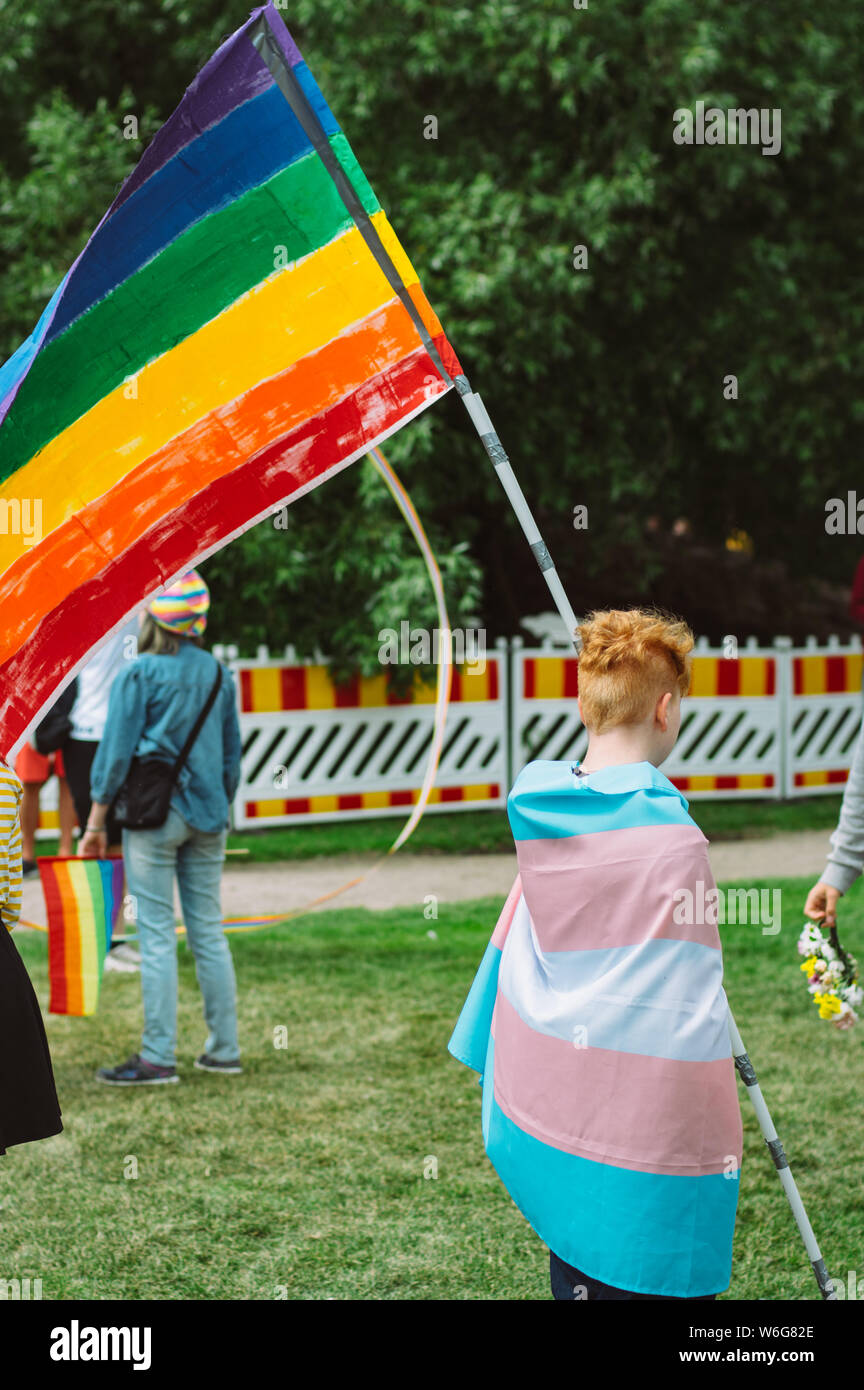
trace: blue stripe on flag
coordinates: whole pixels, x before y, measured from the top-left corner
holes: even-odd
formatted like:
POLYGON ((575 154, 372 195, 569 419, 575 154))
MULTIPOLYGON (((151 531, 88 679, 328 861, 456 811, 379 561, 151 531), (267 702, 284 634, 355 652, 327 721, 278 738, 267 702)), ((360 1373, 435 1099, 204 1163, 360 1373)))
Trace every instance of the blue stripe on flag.
MULTIPOLYGON (((313 149, 280 91, 276 86, 240 106, 182 150, 155 173, 109 217, 93 237, 83 261, 75 273, 45 340, 49 343, 75 319, 139 269, 196 222, 237 199, 313 149)), ((303 62, 293 70, 321 118, 329 138, 340 129, 303 62)))
POLYGON ((479 1073, 483 1074, 494 1006, 497 994, 499 968, 502 954, 500 949, 489 942, 448 1045, 448 1049, 455 1058, 479 1073))
POLYGON ((692 1177, 652 1174, 599 1163, 558 1150, 525 1133, 503 1113, 493 1096, 494 1041, 490 1037, 483 1089, 483 1135, 488 1156, 516 1205, 546 1245, 563 1260, 591 1277, 623 1290, 681 1298, 699 1297, 726 1290, 731 1278, 732 1244, 741 1174, 692 1177))

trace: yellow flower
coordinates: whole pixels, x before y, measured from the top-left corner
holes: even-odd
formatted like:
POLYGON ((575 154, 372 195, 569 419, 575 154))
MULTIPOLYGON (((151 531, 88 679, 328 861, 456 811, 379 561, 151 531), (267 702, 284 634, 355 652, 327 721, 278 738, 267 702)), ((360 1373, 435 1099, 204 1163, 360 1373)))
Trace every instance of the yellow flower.
POLYGON ((809 975, 813 973, 817 958, 816 956, 810 956, 800 966, 801 971, 806 973, 809 975))
POLYGON ((841 1012, 842 1004, 839 998, 833 994, 823 994, 815 996, 819 1005, 820 1018, 829 1019, 833 1014, 841 1012))

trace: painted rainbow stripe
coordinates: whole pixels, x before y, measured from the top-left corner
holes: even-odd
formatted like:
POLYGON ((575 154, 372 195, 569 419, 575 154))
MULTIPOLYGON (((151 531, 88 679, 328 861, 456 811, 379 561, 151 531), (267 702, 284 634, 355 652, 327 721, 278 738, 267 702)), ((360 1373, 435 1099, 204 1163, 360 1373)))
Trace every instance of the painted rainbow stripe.
POLYGON ((482 1128, 486 1152, 514 1201, 545 1243, 564 1261, 611 1286, 653 1295, 694 1297, 722 1291, 729 1281, 742 1149, 742 1135, 717 927, 676 912, 676 890, 714 887, 704 836, 687 813, 686 802, 663 774, 645 762, 606 769, 578 782, 567 763, 534 762, 522 770, 507 803, 520 868, 448 1046, 454 1057, 482 1074, 482 1128))
POLYGON ((49 938, 50 1013, 80 1016, 93 1015, 97 1007, 105 956, 110 945, 113 929, 122 905, 124 874, 122 856, 103 859, 73 857, 45 856, 37 860, 46 904, 49 938))
POLYGON ((146 598, 252 525, 345 467, 445 393, 461 370, 414 270, 277 10, 269 3, 227 40, 196 77, 176 111, 156 136, 52 299, 32 336, 0 370, 0 505, 8 524, 0 536, 0 706, 4 747, 12 744, 49 701, 60 679, 78 669, 92 650, 146 598), (278 71, 292 74, 316 115, 323 140, 351 184, 399 275, 427 338, 388 279, 253 40, 265 24, 276 42, 278 71), (42 525, 27 532, 39 504, 42 525))

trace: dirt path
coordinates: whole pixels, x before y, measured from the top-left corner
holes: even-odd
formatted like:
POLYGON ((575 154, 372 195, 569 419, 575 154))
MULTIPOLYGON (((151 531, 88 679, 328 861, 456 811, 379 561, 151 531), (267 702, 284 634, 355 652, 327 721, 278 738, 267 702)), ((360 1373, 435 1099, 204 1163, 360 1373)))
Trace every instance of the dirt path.
MULTIPOLYGON (((362 907, 377 909, 414 906, 421 913, 429 896, 443 903, 488 896, 506 896, 516 875, 516 855, 427 855, 399 852, 372 872, 360 883, 315 909, 362 907)), ((223 913, 227 917, 292 911, 368 872, 376 860, 370 855, 268 864, 245 864, 231 857, 227 862, 222 884, 223 913)), ((717 843, 710 851, 716 880, 755 880, 765 877, 804 876, 816 881, 824 867, 830 846, 828 831, 783 833, 769 838, 717 843)), ((46 917, 39 878, 25 880, 22 919, 44 924, 46 917)))

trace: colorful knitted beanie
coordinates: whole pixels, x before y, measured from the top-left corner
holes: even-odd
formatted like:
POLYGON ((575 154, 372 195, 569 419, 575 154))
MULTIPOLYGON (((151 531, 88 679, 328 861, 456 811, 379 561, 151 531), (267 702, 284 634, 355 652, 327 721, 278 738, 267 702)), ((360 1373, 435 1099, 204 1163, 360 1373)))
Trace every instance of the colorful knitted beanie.
POLYGON ((206 615, 210 605, 209 589, 198 571, 192 570, 183 575, 180 579, 157 596, 147 606, 147 611, 159 626, 177 635, 190 636, 200 636, 206 628, 206 615))

